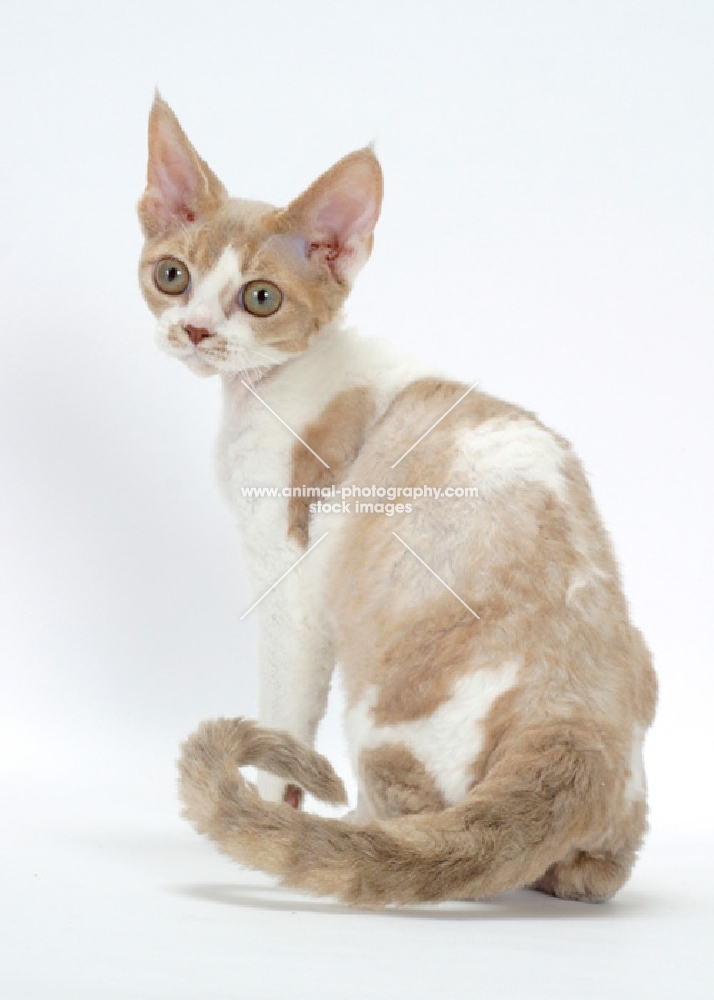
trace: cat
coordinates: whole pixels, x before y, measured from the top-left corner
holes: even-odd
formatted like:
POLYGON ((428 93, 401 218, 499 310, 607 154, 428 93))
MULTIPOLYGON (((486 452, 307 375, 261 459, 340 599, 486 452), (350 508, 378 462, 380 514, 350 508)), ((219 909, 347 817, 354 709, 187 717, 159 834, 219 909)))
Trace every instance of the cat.
POLYGON ((168 105, 157 95, 150 113, 147 186, 137 208, 145 240, 139 268, 142 292, 157 321, 158 344, 197 373, 222 378, 223 414, 217 449, 218 480, 241 529, 260 622, 259 724, 242 718, 207 721, 183 744, 179 784, 187 818, 232 858, 278 877, 284 884, 367 907, 481 897, 524 886, 573 900, 606 901, 627 881, 646 828, 646 789, 641 746, 656 709, 656 681, 647 647, 630 619, 611 545, 598 517, 584 473, 568 442, 527 411, 407 358, 386 341, 363 338, 345 326, 340 310, 371 249, 383 193, 381 168, 371 146, 346 155, 284 209, 233 198, 194 149, 168 105), (341 819, 322 818, 301 809, 304 790, 333 804, 345 802, 345 787, 327 760, 311 749, 336 662, 345 688, 347 743, 360 790, 355 810, 341 819), (259 767, 257 789, 238 769, 245 764, 259 767))

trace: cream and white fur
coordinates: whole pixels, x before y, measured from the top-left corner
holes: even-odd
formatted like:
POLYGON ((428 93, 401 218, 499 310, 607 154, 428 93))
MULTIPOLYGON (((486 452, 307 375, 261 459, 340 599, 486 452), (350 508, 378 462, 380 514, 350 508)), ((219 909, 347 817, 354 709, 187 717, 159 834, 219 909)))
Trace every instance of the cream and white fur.
POLYGON ((441 377, 381 341, 363 338, 344 326, 340 308, 357 273, 369 255, 382 197, 381 171, 371 148, 343 159, 285 209, 233 199, 192 147, 167 104, 157 97, 150 116, 148 180, 139 210, 146 241, 140 271, 142 290, 158 321, 158 344, 198 373, 222 378, 224 407, 216 457, 220 487, 239 524, 256 601, 288 572, 260 603, 260 719, 264 730, 239 719, 205 724, 183 749, 181 789, 189 819, 237 859, 276 874, 285 882, 366 905, 482 895, 523 884, 580 899, 606 899, 626 880, 645 827, 646 805, 640 746, 654 711, 656 687, 646 647, 629 621, 609 543, 597 518, 582 471, 568 443, 523 410, 441 377), (401 515, 312 514, 288 498, 245 497, 243 487, 301 486, 305 483, 477 485, 480 496, 449 503, 423 500, 401 515), (322 820, 299 811, 302 787, 337 802, 344 791, 328 764, 311 749, 338 660, 347 697, 346 730, 361 794, 352 822, 322 820), (265 280, 280 289, 283 301, 273 315, 256 317, 244 304, 247 286, 265 280), (157 266, 176 259, 191 275, 185 291, 167 294, 156 283, 157 266), (259 765, 261 800, 236 769, 245 762, 259 765), (434 423, 434 430, 393 469, 392 464, 434 423), (327 460, 329 472, 295 435, 327 460))
MULTIPOLYGON (((337 323, 320 333, 320 343, 292 362, 283 382, 279 376, 257 386, 263 406, 236 377, 224 377, 224 414, 217 447, 218 482, 244 533, 244 552, 256 599, 260 598, 305 551, 288 534, 287 498, 245 498, 241 487, 289 485, 291 458, 296 440, 271 411, 275 411, 290 428, 303 428, 313 423, 336 393, 366 383, 376 390, 383 410, 396 393, 426 369, 399 355, 388 342, 365 341, 337 323)), ((317 540, 328 530, 330 535, 255 610, 260 617, 259 664, 261 722, 288 731, 311 745, 325 709, 335 658, 322 590, 332 548, 339 540, 339 519, 350 515, 315 515, 310 538, 317 540)), ((258 784, 264 797, 281 801, 286 783, 261 771, 258 784)))

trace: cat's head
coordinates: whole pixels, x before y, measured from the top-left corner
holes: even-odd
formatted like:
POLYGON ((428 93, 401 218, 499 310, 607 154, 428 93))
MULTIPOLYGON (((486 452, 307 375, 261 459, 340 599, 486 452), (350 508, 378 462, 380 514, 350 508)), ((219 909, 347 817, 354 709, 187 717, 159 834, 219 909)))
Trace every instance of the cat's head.
POLYGON ((286 208, 229 197, 223 185, 195 151, 168 105, 157 95, 150 113, 147 186, 137 208, 146 240, 140 262, 140 282, 145 299, 158 320, 157 337, 161 347, 200 374, 236 374, 268 369, 306 351, 314 335, 334 319, 349 291, 353 279, 369 255, 382 197, 382 177, 379 163, 370 147, 354 152, 334 165, 286 208))

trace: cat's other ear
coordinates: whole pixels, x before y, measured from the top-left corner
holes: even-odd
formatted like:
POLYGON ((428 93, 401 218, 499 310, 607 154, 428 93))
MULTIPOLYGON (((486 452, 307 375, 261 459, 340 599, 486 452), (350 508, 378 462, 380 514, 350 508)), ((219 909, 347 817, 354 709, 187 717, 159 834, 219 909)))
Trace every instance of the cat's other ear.
POLYGON ((304 239, 304 254, 312 261, 327 268, 338 282, 350 284, 368 258, 372 248, 373 232, 379 216, 383 192, 382 171, 373 149, 367 147, 347 155, 317 180, 284 211, 289 229, 304 239))
POLYGON ((224 186, 197 153, 187 138, 171 108, 157 93, 149 116, 147 186, 138 206, 138 214, 144 234, 149 237, 167 233, 214 211, 227 196, 224 186))

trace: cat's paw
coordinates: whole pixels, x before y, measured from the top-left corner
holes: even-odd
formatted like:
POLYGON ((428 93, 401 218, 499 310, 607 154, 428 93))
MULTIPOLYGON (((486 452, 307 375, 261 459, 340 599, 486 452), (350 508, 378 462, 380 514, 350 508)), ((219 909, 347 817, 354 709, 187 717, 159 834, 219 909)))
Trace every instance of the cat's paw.
POLYGON ((303 801, 303 790, 297 786, 292 784, 287 784, 283 797, 283 801, 287 804, 296 809, 300 809, 303 801))
POLYGON ((258 770, 257 778, 258 789, 263 799, 272 802, 284 802, 296 809, 302 808, 304 795, 303 790, 293 783, 287 783, 284 779, 272 774, 258 770))

